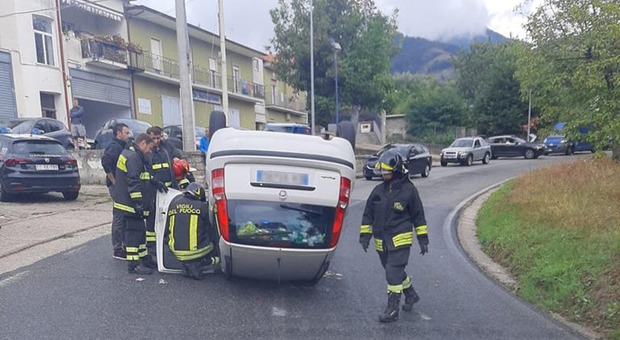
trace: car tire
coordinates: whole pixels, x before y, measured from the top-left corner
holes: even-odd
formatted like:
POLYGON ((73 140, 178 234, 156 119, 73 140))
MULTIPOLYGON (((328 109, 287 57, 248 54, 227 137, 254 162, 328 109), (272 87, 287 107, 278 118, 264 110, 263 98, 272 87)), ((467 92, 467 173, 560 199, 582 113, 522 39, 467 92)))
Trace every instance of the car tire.
POLYGON ((489 164, 490 160, 491 157, 489 153, 485 153, 484 158, 483 156, 482 163, 485 164, 489 164))
POLYGON ((79 194, 79 191, 64 191, 66 192, 62 192, 62 194, 65 200, 68 201, 74 201, 78 198, 79 194))
POLYGON ((532 149, 529 148, 525 150, 524 154, 524 158, 527 159, 532 159, 536 158, 536 152, 532 149))
POLYGON ((447 162, 443 161, 440 162, 440 163, 442 167, 446 167, 447 166, 447 162))
POLYGON ((212 111, 209 117, 209 139, 211 140, 216 131, 222 128, 226 128, 226 117, 223 111, 212 111))
POLYGON ((346 139, 351 145, 353 149, 353 151, 355 151, 356 137, 356 131, 355 126, 352 122, 348 121, 343 121, 339 123, 338 124, 336 134, 337 137, 340 137, 346 139))
POLYGON ((426 164, 424 171, 425 172, 422 172, 421 176, 424 178, 428 177, 430 173, 431 169, 431 168, 430 164, 426 164))
POLYGON ((8 202, 12 200, 13 196, 7 192, 6 191, 2 185, 1 181, 0 183, 0 201, 3 202, 8 202))
POLYGON ((462 164, 466 166, 471 166, 473 163, 473 156, 470 154, 469 154, 466 159, 462 164))

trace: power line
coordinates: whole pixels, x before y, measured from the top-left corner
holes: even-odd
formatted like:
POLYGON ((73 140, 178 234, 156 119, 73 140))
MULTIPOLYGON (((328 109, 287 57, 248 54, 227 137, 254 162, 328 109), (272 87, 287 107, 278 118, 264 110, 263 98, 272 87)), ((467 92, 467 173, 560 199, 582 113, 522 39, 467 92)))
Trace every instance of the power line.
MULTIPOLYGON (((56 6, 52 7, 39 9, 17 12, 1 15, 0 14, 0 19, 11 16, 23 14, 27 14, 40 12, 52 10, 56 10, 56 6)), ((77 4, 66 4, 65 7, 61 6, 61 9, 71 7, 75 7, 79 5, 77 4)), ((101 2, 107 1, 109 0, 93 0, 87 3, 94 4, 101 2)))

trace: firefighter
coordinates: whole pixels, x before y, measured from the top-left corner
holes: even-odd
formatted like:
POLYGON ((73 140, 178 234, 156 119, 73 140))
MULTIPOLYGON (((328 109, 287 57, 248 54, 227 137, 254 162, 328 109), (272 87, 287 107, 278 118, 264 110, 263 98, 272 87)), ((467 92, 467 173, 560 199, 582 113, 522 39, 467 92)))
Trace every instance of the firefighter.
POLYGON ((210 223, 208 217, 208 207, 204 188, 199 184, 194 182, 188 185, 183 195, 176 196, 170 203, 167 216, 165 242, 167 242, 169 249, 182 264, 183 268, 183 274, 198 280, 204 278, 205 272, 212 269, 218 271, 220 260, 217 249, 217 233, 215 229, 210 223))
POLYGON ((367 251, 371 238, 375 238, 375 248, 378 253, 381 263, 384 268, 387 281, 388 300, 386 309, 379 317, 379 322, 393 322, 398 320, 401 294, 405 295, 403 310, 411 311, 414 303, 419 302, 419 297, 412 285, 411 279, 405 272, 413 240, 413 228, 423 255, 428 252, 428 236, 423 206, 417 188, 409 181, 407 171, 404 166, 402 158, 395 150, 386 150, 376 163, 376 168, 382 174, 383 182, 374 188, 367 200, 361 226, 359 240, 363 250, 367 251))
POLYGON ((150 137, 144 133, 139 135, 131 145, 121 153, 118 160, 115 178, 115 184, 112 191, 113 203, 113 209, 123 215, 125 233, 126 257, 128 264, 128 272, 135 274, 152 274, 152 268, 156 268, 156 264, 148 255, 145 236, 145 217, 149 215, 148 204, 150 198, 155 193, 155 189, 163 191, 168 190, 163 183, 152 180, 148 167, 147 157, 153 148, 153 143, 150 137))
MULTIPOLYGON (((150 169, 152 177, 157 181, 164 183, 166 187, 178 189, 178 183, 173 175, 172 166, 172 160, 173 158, 182 156, 177 148, 162 139, 163 129, 157 126, 154 126, 147 129, 147 133, 151 138, 153 142, 153 149, 149 157, 150 169)), ((156 255, 155 214, 150 214, 146 219, 146 234, 147 248, 150 254, 156 255)), ((149 203, 149 211, 155 212, 156 195, 153 195, 149 203)))
MULTIPOLYGON (((106 184, 111 197, 115 181, 115 175, 116 167, 120 155, 125 148, 130 135, 130 131, 127 125, 123 123, 116 123, 113 129, 115 137, 106 148, 101 159, 101 163, 106 174, 106 184)), ((118 213, 116 209, 113 209, 113 215, 111 236, 113 247, 113 258, 121 260, 126 260, 126 255, 124 247, 124 236, 123 223, 124 223, 122 215, 118 213)))

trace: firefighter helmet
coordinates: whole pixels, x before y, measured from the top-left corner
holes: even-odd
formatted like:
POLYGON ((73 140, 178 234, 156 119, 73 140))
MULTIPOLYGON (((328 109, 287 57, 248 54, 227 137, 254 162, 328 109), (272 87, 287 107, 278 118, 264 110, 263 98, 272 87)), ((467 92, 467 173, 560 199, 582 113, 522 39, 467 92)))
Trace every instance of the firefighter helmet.
POLYGON ((385 174, 394 172, 398 173, 403 174, 405 173, 405 169, 403 163, 402 156, 394 150, 388 150, 383 152, 376 164, 376 168, 380 174, 385 174))
POLYGON ((184 194, 189 197, 198 200, 202 201, 206 201, 206 196, 204 188, 198 183, 194 182, 192 182, 186 187, 185 192, 184 194))
POLYGON ((187 160, 182 159, 178 159, 173 162, 173 172, 175 177, 179 182, 190 170, 190 166, 187 160))

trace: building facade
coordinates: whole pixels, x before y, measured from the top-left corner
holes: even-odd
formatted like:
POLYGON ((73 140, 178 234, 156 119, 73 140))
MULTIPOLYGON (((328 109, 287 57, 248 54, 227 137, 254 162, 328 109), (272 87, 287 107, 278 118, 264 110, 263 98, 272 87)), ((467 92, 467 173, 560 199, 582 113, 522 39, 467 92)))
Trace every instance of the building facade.
MULTIPOLYGON (((179 93, 179 69, 175 18, 146 7, 129 5, 130 0, 6 0, 0 8, 0 24, 4 28, 0 38, 0 119, 47 116, 58 119, 68 126, 72 99, 77 98, 86 111, 84 119, 88 137, 92 137, 106 121, 116 118, 135 118, 162 126, 182 124, 179 93)), ((191 74, 196 126, 207 127, 210 112, 222 109, 222 93, 227 90, 229 100, 228 125, 248 129, 261 129, 268 122, 308 122, 305 107, 305 96, 296 95, 288 85, 276 79, 266 53, 226 40, 228 88, 222 89, 219 36, 189 24, 190 47, 192 62, 191 74)))

